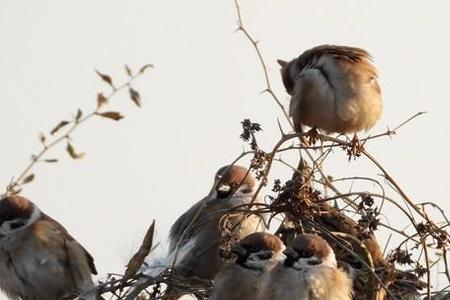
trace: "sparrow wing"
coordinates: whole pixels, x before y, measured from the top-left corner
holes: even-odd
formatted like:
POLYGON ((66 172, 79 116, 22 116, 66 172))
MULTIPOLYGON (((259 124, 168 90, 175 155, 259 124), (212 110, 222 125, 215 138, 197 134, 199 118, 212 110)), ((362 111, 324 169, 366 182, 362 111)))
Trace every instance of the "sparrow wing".
POLYGON ((205 212, 199 211, 200 209, 204 209, 203 205, 205 205, 204 201, 208 200, 205 198, 196 203, 178 218, 172 226, 170 230, 169 237, 169 251, 173 251, 186 228, 190 225, 194 217, 197 215, 197 219, 193 223, 189 230, 185 233, 183 237, 183 241, 181 241, 180 245, 183 245, 185 241, 189 240, 196 235, 197 229, 196 223, 201 219, 205 212))
MULTIPOLYGON (((331 231, 342 232, 346 233, 353 236, 358 237, 359 235, 358 228, 358 224, 352 219, 338 211, 333 208, 327 204, 322 204, 322 209, 327 211, 327 213, 321 215, 316 221, 323 225, 331 231)), ((383 266, 385 262, 381 248, 376 238, 372 233, 369 236, 365 238, 364 243, 370 253, 375 266, 383 266)))
POLYGON ((42 218, 35 223, 33 229, 36 236, 41 245, 46 251, 50 252, 52 256, 56 256, 60 264, 67 267, 75 288, 78 289, 78 292, 83 292, 93 287, 91 276, 91 273, 97 274, 94 263, 93 257, 88 253, 86 249, 79 244, 67 231, 62 225, 47 215, 43 214, 42 218))
POLYGON ((95 275, 97 275, 97 272, 93 257, 82 245, 78 243, 74 237, 70 235, 68 231, 58 222, 49 216, 45 214, 43 214, 43 220, 45 220, 51 223, 56 231, 62 236, 65 241, 76 244, 77 245, 76 247, 81 249, 81 251, 85 257, 89 266, 90 272, 95 275))

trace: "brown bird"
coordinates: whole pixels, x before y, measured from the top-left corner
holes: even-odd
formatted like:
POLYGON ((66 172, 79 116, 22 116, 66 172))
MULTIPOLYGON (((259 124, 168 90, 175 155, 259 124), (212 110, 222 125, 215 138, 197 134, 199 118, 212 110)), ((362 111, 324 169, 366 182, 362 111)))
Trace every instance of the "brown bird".
POLYGON ((287 92, 291 97, 289 113, 293 120, 296 132, 302 132, 302 125, 323 130, 329 133, 355 133, 355 140, 357 132, 370 129, 380 117, 382 110, 381 90, 378 81, 377 71, 368 52, 360 48, 329 45, 321 45, 308 50, 295 59, 289 62, 277 60, 282 67, 281 72, 283 82, 287 92))
MULTIPOLYGON (((195 204, 175 221, 170 231, 169 242, 169 257, 180 247, 190 244, 189 250, 177 264, 173 273, 191 279, 212 280, 225 264, 227 260, 220 256, 220 242, 223 235, 220 226, 220 221, 232 208, 253 203, 262 203, 262 199, 258 196, 253 200, 257 187, 255 179, 245 167, 234 165, 222 167, 217 171, 213 188, 210 194, 195 204)), ((228 217, 230 234, 236 235, 237 241, 253 232, 265 230, 264 215, 259 215, 240 213, 234 213, 228 217)), ((242 207, 245 209, 250 207, 242 207)))
POLYGON ((268 284, 268 291, 264 294, 268 297, 262 299, 293 300, 350 300, 352 297, 352 286, 351 281, 345 272, 338 268, 333 250, 324 239, 318 236, 310 234, 301 234, 293 242, 291 247, 287 248, 284 252, 287 257, 284 261, 278 264, 272 270, 268 284))
POLYGON ((222 272, 218 274, 215 280, 210 300, 230 300, 253 299, 262 299, 265 297, 264 293, 270 272, 273 266, 284 257, 282 253, 285 247, 280 239, 274 235, 267 233, 260 232, 251 234, 246 237, 233 247, 232 251, 237 255, 236 261, 227 263, 222 272))
MULTIPOLYGON (((58 300, 71 296, 83 294, 94 287, 91 274, 97 274, 92 256, 69 234, 63 226, 44 213, 32 202, 21 196, 11 196, 0 200, 0 289, 12 299, 33 300, 58 300)), ((95 299, 95 294, 89 293, 82 299, 95 299)))

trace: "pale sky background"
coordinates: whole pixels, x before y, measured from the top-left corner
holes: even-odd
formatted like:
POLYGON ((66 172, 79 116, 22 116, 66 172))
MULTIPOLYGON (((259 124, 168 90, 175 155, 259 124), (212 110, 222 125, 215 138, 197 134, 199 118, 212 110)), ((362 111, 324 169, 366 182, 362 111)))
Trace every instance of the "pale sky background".
MULTIPOLYGON (((35 169, 36 181, 25 187, 24 194, 61 223, 94 255, 100 275, 122 271, 128 259, 136 249, 152 219, 156 219, 158 239, 164 245, 171 223, 184 211, 209 191, 213 174, 219 167, 232 161, 242 150, 240 121, 245 118, 261 123, 264 130, 259 136, 263 147, 269 151, 279 138, 277 117, 283 118, 270 96, 258 94, 266 87, 260 67, 253 49, 240 33, 236 33, 236 13, 233 1, 192 0, 140 1, 74 1, 48 0, 34 1, 0 0, 0 184, 4 186, 26 166, 30 155, 41 149, 37 137, 40 131, 48 132, 59 120, 68 118, 80 108, 87 112, 94 107, 96 92, 109 90, 92 70, 97 68, 121 83, 126 77, 122 69, 125 62, 135 69, 148 62, 156 66, 136 82, 136 87, 143 99, 143 109, 138 109, 128 99, 127 91, 114 99, 112 109, 119 110, 126 116, 122 121, 93 120, 74 135, 74 146, 87 153, 82 161, 72 161, 61 146, 48 156, 62 159, 57 165, 40 165, 35 169)), ((275 90, 287 106, 288 100, 279 77, 277 58, 291 59, 312 46, 327 43, 358 46, 370 50, 379 69, 384 96, 384 114, 372 132, 377 133, 394 126, 419 111, 429 112, 405 127, 396 136, 372 141, 367 147, 391 172, 412 198, 419 202, 435 201, 448 211, 450 206, 447 186, 449 114, 450 25, 448 1, 293 1, 245 1, 241 3, 245 26, 260 43, 275 90)), ((347 175, 376 176, 379 172, 363 159, 348 163, 345 156, 339 154, 328 161, 327 170, 336 177, 347 175)), ((393 209, 386 214, 393 225, 404 224, 393 209)), ((286 168, 278 167, 274 174, 285 179, 291 176, 286 168)))

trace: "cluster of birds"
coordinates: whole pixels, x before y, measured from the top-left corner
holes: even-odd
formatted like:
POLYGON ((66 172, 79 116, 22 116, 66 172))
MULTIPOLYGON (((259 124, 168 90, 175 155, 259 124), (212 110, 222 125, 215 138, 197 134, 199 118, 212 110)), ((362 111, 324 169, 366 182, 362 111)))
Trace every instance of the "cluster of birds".
MULTIPOLYGON (((220 224, 222 217, 236 207, 249 207, 264 201, 256 194, 257 182, 246 168, 232 164, 217 171, 212 191, 179 217, 170 230, 169 250, 172 254, 189 244, 189 248, 173 266, 173 273, 184 278, 213 280, 214 284, 210 298, 214 300, 252 299, 345 300, 352 298, 352 280, 349 274, 337 266, 334 251, 326 241, 316 234, 300 234, 287 249, 278 237, 266 232, 265 214, 234 213, 228 216, 229 230, 238 238, 231 250, 237 258, 227 260, 221 255, 220 242, 223 235, 220 224)), ((33 300, 58 300, 81 294, 83 299, 92 300, 96 298, 92 274, 97 274, 92 256, 66 230, 63 226, 40 210, 35 204, 23 197, 16 195, 0 199, 0 289, 12 299, 33 300)), ((368 53, 362 49, 350 47, 323 45, 308 50, 290 62, 280 61, 282 78, 287 92, 291 95, 290 112, 294 122, 296 132, 302 132, 305 125, 325 132, 354 133, 371 128, 379 118, 382 110, 381 93, 377 78, 377 73, 368 53)), ((169 286, 166 298, 178 299, 184 292, 169 286)))

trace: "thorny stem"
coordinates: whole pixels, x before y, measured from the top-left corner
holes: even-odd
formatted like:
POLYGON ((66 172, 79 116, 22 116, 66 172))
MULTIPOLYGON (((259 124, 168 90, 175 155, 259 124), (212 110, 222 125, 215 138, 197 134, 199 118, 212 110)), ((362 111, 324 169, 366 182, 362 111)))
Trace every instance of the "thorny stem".
POLYGON ((398 184, 395 180, 378 161, 366 150, 362 150, 362 153, 378 167, 383 173, 385 177, 396 189, 399 193, 404 199, 421 217, 426 218, 423 212, 406 194, 403 190, 398 184))
POLYGON ((450 283, 450 274, 448 266, 447 250, 444 246, 443 251, 443 253, 442 254, 444 262, 445 270, 445 274, 447 278, 447 279, 450 283))
POLYGON ((289 123, 292 128, 293 124, 289 117, 289 116, 284 106, 279 99, 272 89, 266 64, 261 52, 258 46, 258 41, 254 40, 252 36, 249 33, 244 26, 239 5, 238 0, 234 0, 236 8, 238 19, 238 27, 237 31, 241 31, 246 37, 252 45, 256 52, 262 68, 265 78, 266 88, 263 92, 269 93, 275 101, 281 110, 285 118, 289 123))
POLYGON ((427 300, 431 300, 431 285, 430 266, 429 261, 428 248, 426 244, 426 239, 425 237, 421 237, 421 242, 425 257, 426 270, 427 278, 427 300))

